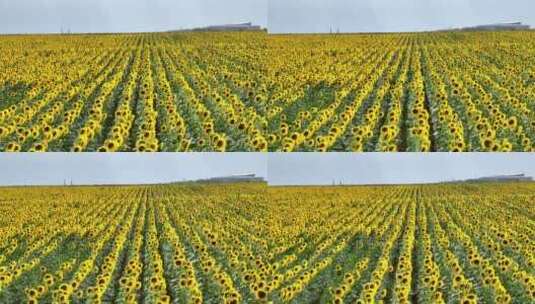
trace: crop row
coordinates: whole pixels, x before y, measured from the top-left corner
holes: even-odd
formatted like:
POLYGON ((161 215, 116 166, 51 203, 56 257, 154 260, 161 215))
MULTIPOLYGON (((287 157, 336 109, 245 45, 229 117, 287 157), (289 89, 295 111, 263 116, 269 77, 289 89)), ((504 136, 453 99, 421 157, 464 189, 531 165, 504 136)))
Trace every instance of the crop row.
POLYGON ((535 70, 527 63, 535 60, 533 32, 485 33, 446 33, 363 35, 267 35, 263 33, 172 33, 58 36, 9 36, 1 37, 0 79, 0 151, 256 151, 533 151, 535 147, 535 70))
POLYGON ((244 303, 253 302, 294 303, 370 303, 374 302, 419 303, 529 303, 535 301, 535 237, 533 184, 448 185, 363 187, 288 187, 266 188, 262 183, 224 185, 182 184, 162 186, 6 188, 0 196, 0 211, 11 216, 0 219, 0 302, 59 303, 244 303))

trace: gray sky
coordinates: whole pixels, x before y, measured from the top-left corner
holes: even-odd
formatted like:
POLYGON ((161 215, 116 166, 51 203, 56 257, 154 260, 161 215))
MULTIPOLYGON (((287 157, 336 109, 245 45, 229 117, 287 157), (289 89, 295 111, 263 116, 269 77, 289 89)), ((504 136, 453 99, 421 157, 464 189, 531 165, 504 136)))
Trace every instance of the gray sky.
POLYGON ((0 153, 0 185, 44 185, 63 184, 65 179, 69 182, 72 177, 74 184, 118 184, 161 183, 221 176, 236 174, 255 173, 259 176, 267 177, 267 171, 266 167, 267 155, 262 153, 119 153, 0 153))
POLYGON ((383 32, 416 31, 449 28, 499 22, 520 21, 535 26, 535 1, 530 0, 386 0, 269 0, 268 9, 268 27, 270 33, 293 32, 301 33, 306 32, 328 32, 331 25, 334 32, 338 27, 341 32, 383 32))
POLYGON ((447 181, 502 174, 513 174, 524 173, 535 178, 535 153, 363 153, 270 153, 268 157, 268 181, 270 185, 291 185, 300 184, 311 185, 332 184, 334 179, 338 184, 341 180, 344 184, 384 184, 421 183, 447 181))
POLYGON ((25 33, 60 32, 61 26, 65 29, 70 28, 71 32, 125 32, 162 31, 174 29, 195 27, 215 24, 236 23, 249 21, 265 27, 267 23, 267 0, 123 0, 0 0, 0 33, 25 33))
POLYGON ((463 179, 500 174, 512 174, 523 173, 535 177, 535 153, 359 153, 144 153, 0 153, 0 185, 46 185, 61 184, 72 179, 75 184, 116 184, 161 183, 235 174, 254 173, 267 179, 271 185, 314 184, 331 184, 333 180, 347 184, 362 184, 421 183, 463 179))

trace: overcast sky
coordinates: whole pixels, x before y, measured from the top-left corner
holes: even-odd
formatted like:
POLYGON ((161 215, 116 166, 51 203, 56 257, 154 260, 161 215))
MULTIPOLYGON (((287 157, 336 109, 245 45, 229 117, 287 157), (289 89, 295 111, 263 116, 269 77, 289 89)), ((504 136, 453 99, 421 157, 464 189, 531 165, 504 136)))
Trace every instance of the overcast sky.
POLYGON ((0 185, 46 185, 63 184, 66 179, 68 184, 72 178, 74 184, 127 184, 160 183, 239 174, 254 173, 265 178, 267 174, 266 165, 267 155, 262 153, 119 153, 0 153, 0 185))
POLYGON ((499 22, 521 21, 535 27, 535 1, 530 0, 386 0, 269 0, 268 17, 269 33, 294 32, 328 32, 331 26, 334 32, 338 27, 341 32, 387 32, 431 30, 499 22))
POLYGON ((121 0, 0 0, 0 33, 25 33, 60 32, 62 26, 65 31, 69 29, 73 32, 128 32, 161 31, 218 24, 245 22, 249 21, 265 27, 267 23, 267 0, 121 0))
POLYGON ((437 29, 506 21, 520 21, 535 25, 535 1, 527 0, 327 0, 123 0, 0 0, 0 33, 55 33, 69 29, 73 32, 128 32, 161 31, 202 26, 213 24, 234 23, 250 21, 263 26, 268 26, 271 33, 291 32, 328 32, 331 26, 334 32, 338 27, 341 32, 410 31, 437 29))
POLYGON ((272 185, 293 185, 298 184, 313 185, 332 184, 332 182, 348 184, 390 184, 439 182, 502 174, 513 174, 524 173, 530 176, 535 176, 535 153, 366 153, 362 154, 356 153, 270 153, 268 157, 268 182, 272 185))

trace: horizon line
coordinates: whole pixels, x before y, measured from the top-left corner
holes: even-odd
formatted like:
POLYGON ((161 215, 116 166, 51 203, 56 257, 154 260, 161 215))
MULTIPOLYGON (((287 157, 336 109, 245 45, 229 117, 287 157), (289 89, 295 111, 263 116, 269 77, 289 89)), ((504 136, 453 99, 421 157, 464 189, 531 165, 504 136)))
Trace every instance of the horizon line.
POLYGON ((461 181, 422 182, 396 183, 363 183, 341 184, 274 184, 264 181, 248 181, 226 182, 211 182, 203 180, 189 180, 187 181, 182 181, 159 183, 123 183, 105 184, 74 184, 70 185, 58 184, 44 184, 22 185, 18 184, 14 185, 0 185, 0 188, 29 188, 52 187, 70 188, 81 187, 121 187, 144 186, 159 186, 181 184, 229 185, 230 184, 266 184, 266 187, 272 188, 279 187, 350 187, 367 186, 371 187, 382 186, 405 186, 428 185, 457 184, 488 184, 525 183, 535 183, 535 180, 525 181, 521 180, 507 181, 502 180, 494 181, 475 181, 471 180, 461 181))
POLYGON ((266 32, 270 35, 301 35, 324 34, 387 34, 410 33, 457 32, 482 32, 505 31, 535 31, 535 27, 521 21, 507 21, 491 23, 456 26, 437 28, 420 29, 393 31, 389 30, 381 31, 339 31, 335 32, 329 31, 270 31, 269 20, 267 25, 257 24, 251 21, 240 21, 242 22, 219 24, 208 24, 191 27, 182 27, 158 30, 122 31, 97 31, 93 32, 89 31, 71 32, 63 32, 61 27, 60 32, 27 32, 5 33, 0 32, 0 36, 33 35, 101 35, 124 34, 139 34, 189 32, 240 32, 236 30, 209 30, 210 27, 237 25, 247 23, 251 23, 251 25, 260 27, 260 30, 248 30, 251 32, 266 32), (480 26, 489 26, 503 24, 512 24, 518 22, 525 26, 530 26, 526 29, 500 29, 494 30, 476 29, 480 26))
POLYGON ((46 32, 18 32, 8 33, 0 32, 0 35, 4 36, 13 35, 67 35, 88 35, 111 34, 139 34, 162 33, 185 32, 203 32, 206 28, 206 32, 225 32, 222 30, 217 31, 209 30, 210 27, 225 26, 238 25, 247 23, 251 23, 252 26, 257 26, 261 29, 257 31, 265 31, 268 29, 268 25, 257 24, 251 21, 241 21, 236 23, 214 24, 207 24, 189 27, 180 27, 157 30, 147 30, 115 31, 72 31, 68 28, 65 28, 66 32, 62 26, 58 32, 54 31, 46 32))
MULTIPOLYGON (((262 176, 256 176, 262 178, 264 181, 243 181, 227 182, 209 181, 212 179, 222 178, 228 176, 216 176, 208 178, 204 178, 178 181, 156 182, 124 183, 91 183, 69 184, 65 183, 61 184, 8 184, 0 185, 0 188, 21 187, 96 187, 119 186, 152 186, 178 184, 189 184, 193 183, 204 184, 230 184, 253 183, 265 183, 269 187, 314 187, 318 186, 333 187, 356 186, 385 186, 422 185, 445 184, 483 183, 534 183, 533 176, 525 176, 532 180, 478 180, 484 178, 502 176, 501 175, 493 176, 483 176, 459 180, 409 182, 403 183, 404 182, 352 183, 302 183, 270 183, 268 179, 262 176)), ((519 174, 504 174, 503 176, 513 176, 519 174)))

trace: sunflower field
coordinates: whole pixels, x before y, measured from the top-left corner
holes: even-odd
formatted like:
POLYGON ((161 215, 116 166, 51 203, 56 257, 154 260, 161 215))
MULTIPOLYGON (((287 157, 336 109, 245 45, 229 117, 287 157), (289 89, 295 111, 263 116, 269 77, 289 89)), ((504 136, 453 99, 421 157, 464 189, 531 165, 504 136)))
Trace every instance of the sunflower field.
POLYGON ((535 296, 535 183, 453 184, 400 186, 267 187, 262 183, 224 184, 181 183, 168 185, 89 187, 24 187, 3 188, 0 197, 0 227, 0 303, 422 303, 534 303, 535 296))
POLYGON ((535 151, 535 35, 534 31, 520 32, 477 32, 329 35, 268 35, 263 32, 231 33, 169 33, 90 35, 34 35, 0 36, 0 151, 326 151, 535 151))

